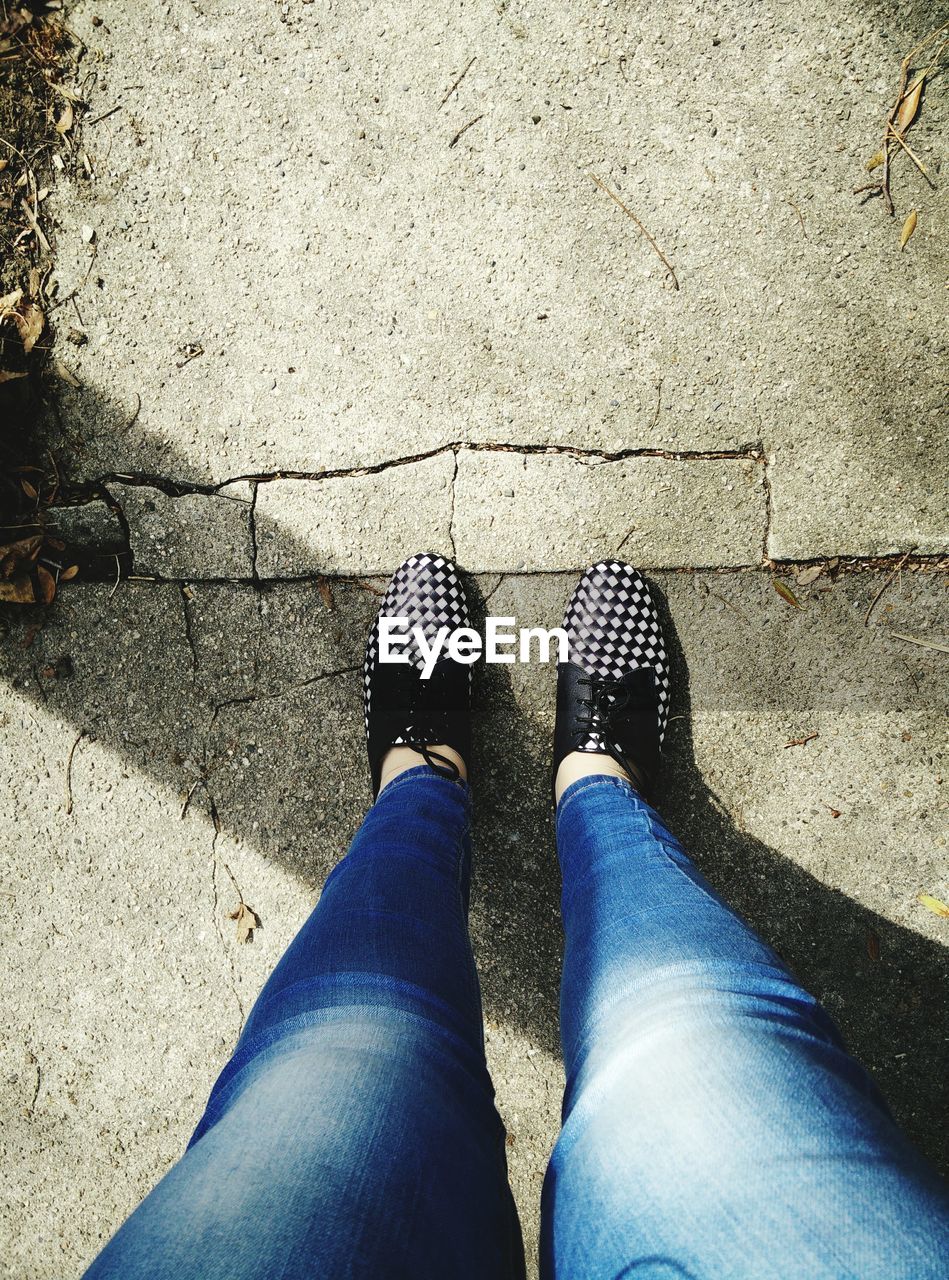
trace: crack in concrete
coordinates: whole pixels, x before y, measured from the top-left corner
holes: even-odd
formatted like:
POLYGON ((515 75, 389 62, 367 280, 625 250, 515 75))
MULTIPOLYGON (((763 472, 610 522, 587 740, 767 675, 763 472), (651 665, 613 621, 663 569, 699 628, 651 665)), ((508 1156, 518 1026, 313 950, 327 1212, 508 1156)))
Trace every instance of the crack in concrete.
POLYGON ((637 458, 658 458, 679 462, 722 460, 764 462, 765 457, 761 443, 757 442, 735 449, 677 451, 657 448, 630 448, 614 451, 553 444, 518 444, 495 442, 452 441, 428 450, 372 464, 316 471, 289 469, 242 474, 213 483, 176 479, 145 472, 107 473, 78 487, 69 497, 81 497, 91 493, 100 494, 109 483, 154 488, 173 498, 195 495, 231 497, 220 494, 220 490, 230 485, 242 482, 258 485, 284 479, 316 481, 380 474, 388 470, 421 462, 451 452, 457 458, 460 452, 491 452, 514 453, 524 456, 567 456, 597 464, 605 464, 637 458))
POLYGON ((259 488, 259 484, 255 482, 253 486, 252 497, 248 518, 248 523, 251 552, 251 563, 252 579, 255 584, 259 583, 258 564, 258 544, 256 520, 256 511, 259 488))
POLYGON ((213 712, 205 733, 209 734, 215 725, 220 712, 235 706, 247 705, 255 702, 278 699, 297 691, 328 679, 354 673, 361 670, 361 664, 323 672, 269 693, 254 691, 248 694, 236 696, 213 704, 213 712))
POLYGON ((489 602, 503 583, 507 575, 503 573, 498 575, 498 580, 484 598, 482 603, 485 608, 489 602))
POLYGON ((450 484, 450 498, 451 506, 449 522, 448 535, 453 561, 457 561, 457 553, 454 535, 454 527, 456 511, 456 484, 459 467, 458 451, 454 451, 454 467, 450 484))
POLYGON ((773 523, 773 494, 771 482, 770 469, 772 462, 770 456, 764 454, 763 485, 765 497, 765 511, 762 554, 762 565, 766 568, 771 562, 769 552, 770 536, 773 523))
MULTIPOLYGON (((896 552, 878 556, 825 555, 807 558, 766 558, 760 561, 729 565, 655 565, 642 561, 638 567, 645 573, 682 574, 699 575, 709 573, 725 575, 748 572, 792 571, 813 566, 832 568, 839 574, 891 569, 903 560, 903 554, 896 552)), ((372 576, 384 580, 386 574, 338 574, 319 572, 258 579, 212 576, 201 578, 190 575, 187 581, 198 586, 248 586, 258 589, 264 585, 317 585, 322 582, 359 586, 372 576)), ((944 553, 913 555, 902 566, 910 571, 925 572, 945 571, 949 566, 949 557, 944 553)), ((183 580, 156 575, 127 575, 125 580, 158 585, 177 585, 183 580)), ((574 569, 559 568, 555 569, 534 569, 519 571, 517 576, 536 577, 560 576, 579 571, 574 569)), ((87 571, 82 579, 86 584, 112 582, 115 576, 87 571)), ((472 575, 495 574, 498 570, 475 570, 472 575)), ((504 576, 513 575, 512 571, 504 571, 504 576)))

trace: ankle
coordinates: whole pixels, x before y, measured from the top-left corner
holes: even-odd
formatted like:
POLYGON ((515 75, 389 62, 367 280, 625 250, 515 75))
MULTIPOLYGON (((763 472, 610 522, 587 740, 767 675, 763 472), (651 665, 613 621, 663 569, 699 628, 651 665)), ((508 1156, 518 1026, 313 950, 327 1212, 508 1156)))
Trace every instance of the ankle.
POLYGON ((561 762, 555 780, 555 802, 559 803, 561 796, 568 786, 583 778, 593 776, 607 776, 621 779, 636 787, 635 782, 627 771, 611 756, 605 753, 573 751, 567 754, 561 762))
MULTIPOLYGON (((379 787, 379 794, 391 782, 401 774, 410 769, 427 764, 424 755, 408 746, 397 745, 390 748, 383 759, 379 787)), ((467 780, 467 769, 464 761, 460 754, 452 748, 443 744, 434 744, 429 748, 432 753, 452 762, 456 767, 462 780, 467 780)))

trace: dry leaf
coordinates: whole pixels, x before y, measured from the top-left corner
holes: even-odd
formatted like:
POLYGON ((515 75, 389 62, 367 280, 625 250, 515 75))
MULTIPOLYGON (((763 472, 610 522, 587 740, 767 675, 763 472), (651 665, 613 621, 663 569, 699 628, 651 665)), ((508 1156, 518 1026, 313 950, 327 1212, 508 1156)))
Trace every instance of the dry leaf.
POLYGON ((40 602, 44 604, 49 604, 53 601, 56 591, 56 584, 54 578, 44 566, 38 564, 37 569, 37 574, 39 589, 40 602))
POLYGON ((72 103, 67 101, 58 121, 56 122, 55 131, 61 135, 65 135, 73 127, 74 121, 74 109, 72 103))
POLYGON ((918 220, 916 211, 912 210, 908 215, 903 225, 900 240, 900 249, 902 250, 916 229, 918 220))
POLYGON ((16 308, 24 296, 22 288, 17 288, 12 292, 0 298, 0 320, 5 319, 14 313, 16 308))
POLYGON ((900 103, 895 123, 895 127, 900 134, 904 134, 914 120, 919 108, 920 100, 925 76, 923 72, 907 91, 900 103))
POLYGON ((80 381, 73 372, 66 367, 59 359, 53 359, 53 369, 57 376, 63 381, 74 388, 79 389, 82 385, 80 381))
POLYGON ((236 921, 237 925, 237 942, 242 944, 252 940, 252 932, 259 927, 259 919, 254 911, 245 903, 241 901, 236 909, 228 915, 229 919, 236 921))
POLYGON ((324 577, 320 576, 317 580, 318 589, 323 603, 326 608, 330 610, 334 610, 334 597, 330 583, 324 577))
POLYGON ((35 487, 28 481, 21 478, 20 484, 23 491, 29 499, 34 500, 38 499, 38 493, 35 487))
POLYGON ((920 893, 918 896, 918 901, 929 910, 940 917, 949 918, 949 905, 937 898, 927 893, 920 893))
POLYGON ((85 105, 84 101, 80 95, 73 90, 66 86, 58 83, 54 83, 50 86, 65 99, 76 104, 85 105))
POLYGON ((823 572, 824 565, 815 565, 805 569, 796 575, 796 582, 801 586, 809 586, 819 578, 823 572))
POLYGON ((799 610, 803 610, 803 607, 791 589, 782 581, 778 579, 772 579, 772 584, 776 592, 788 603, 799 610))
POLYGON ((60 576, 60 582, 64 582, 69 581, 76 577, 79 571, 79 566, 74 564, 63 570, 60 576))
POLYGON ((7 168, 9 161, 5 158, 0 160, 0 173, 7 168))
POLYGON ((20 311, 14 313, 15 323, 26 354, 30 352, 41 335, 45 325, 44 313, 36 303, 29 302, 24 305, 20 311))
POLYGON ((882 151, 879 151, 868 160, 865 167, 868 172, 871 172, 884 163, 884 155, 882 151))
POLYGON ((878 935, 873 929, 868 929, 866 935, 866 947, 868 956, 871 961, 876 962, 880 960, 880 940, 878 935))
POLYGON ((27 604, 34 604, 34 595, 32 583, 29 577, 24 575, 10 580, 0 580, 0 602, 27 604))
POLYGON ((32 565, 40 551, 43 539, 39 534, 0 547, 0 578, 12 578, 17 569, 26 564, 32 565))
POLYGON ((26 376, 26 371, 17 372, 0 369, 0 383, 26 376))

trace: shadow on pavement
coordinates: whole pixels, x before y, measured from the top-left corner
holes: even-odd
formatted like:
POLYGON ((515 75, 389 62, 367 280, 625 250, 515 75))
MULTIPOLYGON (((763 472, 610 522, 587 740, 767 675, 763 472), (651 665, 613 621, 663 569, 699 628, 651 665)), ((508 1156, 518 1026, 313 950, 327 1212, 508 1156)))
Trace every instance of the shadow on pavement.
MULTIPOLYGON (((808 990, 822 1000, 837 1022, 851 1051, 871 1070, 901 1125, 944 1173, 949 1173, 949 1159, 941 1137, 949 1120, 949 1091, 945 1071, 945 1023, 932 1012, 949 976, 949 950, 887 920, 825 884, 740 828, 701 776, 694 757, 689 673, 673 619, 660 586, 649 583, 661 612, 672 664, 673 707, 657 804, 678 839, 724 897, 775 948, 808 990)), ((508 666, 481 667, 475 700, 480 742, 494 744, 476 760, 475 827, 476 870, 472 925, 488 1014, 512 1020, 550 1052, 558 1053, 558 1007, 562 941, 559 911, 560 884, 550 811, 548 760, 551 723, 525 715, 514 695, 508 666)), ((467 580, 470 598, 478 598, 477 583, 467 580)))

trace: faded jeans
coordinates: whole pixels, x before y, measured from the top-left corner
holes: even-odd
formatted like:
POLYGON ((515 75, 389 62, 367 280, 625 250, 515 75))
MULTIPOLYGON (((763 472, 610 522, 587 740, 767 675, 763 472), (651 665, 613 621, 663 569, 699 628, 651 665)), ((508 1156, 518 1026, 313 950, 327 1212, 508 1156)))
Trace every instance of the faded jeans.
MULTIPOLYGON (((543 1187, 541 1269, 544 1280, 723 1278, 934 1280, 949 1276, 949 1202, 944 1185, 904 1138, 863 1068, 848 1056, 830 1019, 763 942, 719 899, 648 805, 624 781, 600 776, 579 780, 566 791, 556 812, 566 940, 560 1019, 567 1079, 562 1128, 543 1187)), ((400 775, 379 797, 312 913, 265 986, 184 1155, 132 1215, 87 1271, 88 1278, 239 1280, 516 1280, 525 1273, 520 1231, 506 1175, 504 1134, 485 1061, 480 994, 466 923, 470 859, 468 790, 422 766, 400 775)))

